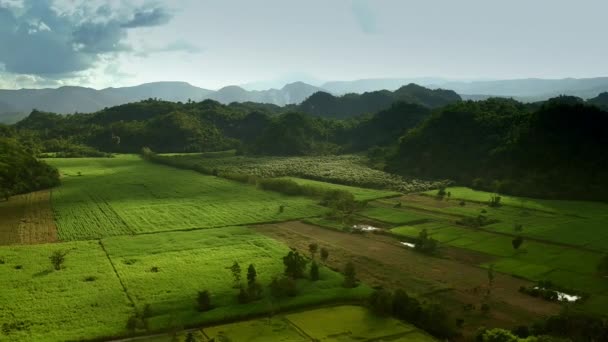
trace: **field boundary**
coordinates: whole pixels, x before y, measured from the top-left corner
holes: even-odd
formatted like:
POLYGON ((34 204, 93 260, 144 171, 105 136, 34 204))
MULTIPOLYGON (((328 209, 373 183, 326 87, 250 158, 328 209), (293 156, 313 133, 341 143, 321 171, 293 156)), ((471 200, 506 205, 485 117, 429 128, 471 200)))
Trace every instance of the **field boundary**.
POLYGON ((127 298, 130 302, 131 303, 133 308, 135 309, 136 305, 132 298, 128 292, 128 291, 116 269, 114 264, 110 257, 110 256, 106 249, 104 244, 103 244, 102 240, 98 240, 98 242, 100 246, 104 252, 116 276, 120 283, 127 298))

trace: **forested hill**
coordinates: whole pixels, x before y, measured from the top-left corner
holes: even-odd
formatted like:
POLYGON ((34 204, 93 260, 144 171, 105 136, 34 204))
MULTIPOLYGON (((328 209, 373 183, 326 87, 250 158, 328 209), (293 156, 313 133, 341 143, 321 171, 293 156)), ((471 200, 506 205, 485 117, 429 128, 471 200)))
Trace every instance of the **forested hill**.
POLYGON ((317 116, 335 118, 347 118, 369 113, 374 113, 389 108, 392 103, 399 101, 410 103, 418 104, 428 108, 436 108, 460 101, 461 97, 453 91, 440 89, 432 90, 412 83, 393 91, 383 90, 356 94, 352 93, 337 97, 325 92, 318 92, 309 97, 297 107, 299 111, 317 116))
POLYGON ((245 153, 280 155, 305 155, 363 151, 375 145, 392 145, 397 138, 429 116, 431 111, 423 106, 398 102, 378 114, 347 120, 326 119, 302 113, 287 111, 281 107, 251 103, 234 103, 227 106, 211 100, 199 102, 179 103, 154 100, 147 100, 110 108, 91 114, 60 115, 46 112, 34 111, 25 119, 13 126, 18 131, 36 138, 45 152, 61 151, 70 155, 91 154, 90 148, 105 152, 121 152, 138 153, 144 145, 157 152, 191 152, 214 151, 225 149, 236 149, 245 153))
POLYGON ((464 102, 448 106, 435 113, 421 125, 405 134, 400 140, 397 152, 389 158, 388 168, 394 172, 431 177, 446 177, 477 188, 504 193, 551 198, 607 200, 605 191, 608 187, 608 113, 577 98, 559 97, 542 104, 538 109, 510 100, 491 99, 479 102, 464 102))

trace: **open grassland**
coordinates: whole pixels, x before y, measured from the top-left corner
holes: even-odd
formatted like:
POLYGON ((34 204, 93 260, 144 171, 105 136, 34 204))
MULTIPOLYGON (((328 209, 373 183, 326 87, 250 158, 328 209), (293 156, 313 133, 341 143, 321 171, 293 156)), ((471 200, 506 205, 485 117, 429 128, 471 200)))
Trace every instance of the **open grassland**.
POLYGON ((269 295, 268 285, 273 277, 282 275, 284 269, 282 258, 290 251, 286 246, 244 227, 223 227, 225 228, 182 232, 172 232, 107 238, 102 241, 128 293, 139 309, 150 304, 150 328, 154 330, 168 327, 174 322, 186 325, 215 322, 284 309, 341 300, 345 301, 362 299, 372 291, 364 285, 351 290, 342 288, 343 276, 321 266, 321 280, 314 282, 304 279, 298 280, 297 286, 299 293, 296 297, 274 300, 269 295), (255 265, 259 281, 264 287, 263 298, 245 305, 237 302, 238 289, 233 288, 234 282, 229 268, 235 260, 240 263, 243 272, 242 279, 246 283, 247 266, 251 264, 255 265), (212 304, 217 307, 205 313, 196 311, 196 298, 198 291, 211 291, 212 304))
POLYGON ((193 229, 294 219, 322 214, 324 209, 316 204, 313 200, 301 197, 290 197, 276 193, 260 190, 251 185, 245 185, 220 178, 145 162, 134 156, 124 155, 113 158, 52 159, 47 161, 61 170, 63 185, 53 190, 52 201, 61 240, 95 239, 109 236, 135 234, 151 232, 193 229), (284 208, 281 213, 280 206, 284 208))
POLYGON ((315 180, 338 184, 380 189, 388 189, 400 192, 406 192, 421 191, 438 187, 439 183, 405 178, 368 167, 367 157, 356 155, 322 156, 308 157, 256 157, 195 154, 193 155, 179 155, 170 157, 179 164, 194 169, 203 170, 207 173, 219 172, 243 174, 267 178, 288 176, 315 180))
POLYGON ((25 246, 10 246, 0 247, 0 304, 0 341, 57 341, 76 340, 115 336, 125 332, 125 322, 133 310, 109 261, 98 242, 89 241, 25 246), (57 271, 53 269, 48 257, 56 250, 68 251, 63 269, 57 271))
POLYGON ((13 196, 7 201, 0 202, 0 245, 21 244, 33 244, 38 243, 53 242, 57 240, 57 229, 54 221, 50 203, 50 191, 46 190, 26 194, 13 196))

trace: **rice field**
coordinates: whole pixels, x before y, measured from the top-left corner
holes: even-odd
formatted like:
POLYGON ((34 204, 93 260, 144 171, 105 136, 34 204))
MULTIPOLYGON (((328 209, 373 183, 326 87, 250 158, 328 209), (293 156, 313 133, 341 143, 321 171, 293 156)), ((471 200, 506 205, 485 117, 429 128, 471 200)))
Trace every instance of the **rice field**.
POLYGON ((25 244, 30 244, 52 242, 57 241, 57 229, 55 225, 50 203, 50 190, 45 190, 14 196, 7 201, 0 202, 0 241, 0 245, 25 244))
POLYGON ((334 190, 339 190, 346 191, 352 193, 356 200, 361 201, 368 201, 382 198, 399 196, 400 193, 393 191, 381 190, 350 186, 317 181, 307 179, 291 177, 282 177, 282 178, 291 180, 295 182, 300 185, 305 185, 327 189, 334 190))
POLYGON ((289 220, 323 214, 325 209, 319 206, 311 199, 300 197, 291 197, 258 189, 254 186, 234 182, 217 177, 202 175, 193 171, 181 170, 145 162, 134 156, 123 155, 115 158, 52 159, 48 161, 61 171, 63 185, 53 190, 52 203, 58 228, 59 238, 64 241, 94 239, 112 236, 164 231, 182 230, 289 220))

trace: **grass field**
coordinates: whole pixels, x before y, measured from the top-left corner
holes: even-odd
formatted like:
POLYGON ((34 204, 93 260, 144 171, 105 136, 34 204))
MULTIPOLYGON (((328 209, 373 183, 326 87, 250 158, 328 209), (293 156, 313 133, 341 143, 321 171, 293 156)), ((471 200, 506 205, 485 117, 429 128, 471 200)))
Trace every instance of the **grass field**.
POLYGON ((375 220, 384 222, 392 224, 404 224, 414 222, 420 222, 425 221, 429 219, 427 215, 422 215, 414 211, 410 210, 397 210, 389 208, 373 206, 369 206, 360 212, 359 215, 375 220))
POLYGON ((0 340, 19 341, 56 341, 77 340, 98 337, 119 335, 125 333, 125 322, 133 310, 105 254, 97 241, 87 241, 58 244, 49 244, 26 246, 12 246, 0 247, 0 258, 4 261, 0 265, 0 304, 0 323, 2 327, 0 334, 0 340), (68 251, 64 268, 59 271, 54 271, 48 257, 56 250, 68 251))
POLYGON ((287 220, 322 214, 324 210, 311 199, 285 196, 277 193, 259 190, 255 186, 245 185, 219 178, 144 162, 137 157, 124 155, 112 158, 52 159, 48 162, 60 169, 63 185, 53 190, 52 201, 61 240, 95 239, 110 236, 151 232, 204 228, 263 222, 287 220), (284 205, 284 212, 279 212, 280 205, 284 205))
POLYGON ((372 290, 363 286, 350 290, 342 288, 343 276, 325 268, 321 268, 321 280, 314 282, 304 279, 298 281, 299 296, 278 301, 271 300, 266 287, 274 276, 280 276, 283 272, 282 257, 290 251, 286 246, 244 227, 227 227, 219 229, 202 230, 187 232, 174 232, 107 238, 102 241, 128 293, 139 309, 149 303, 152 314, 150 321, 154 329, 168 326, 174 319, 185 325, 220 321, 224 319, 337 300, 364 298, 372 290), (235 260, 240 263, 245 281, 246 269, 250 263, 254 264, 258 275, 258 280, 264 287, 264 297, 260 300, 244 305, 237 302, 238 289, 233 289, 233 280, 229 268, 235 260), (198 291, 209 290, 216 309, 203 313, 197 312, 195 299, 198 291))

